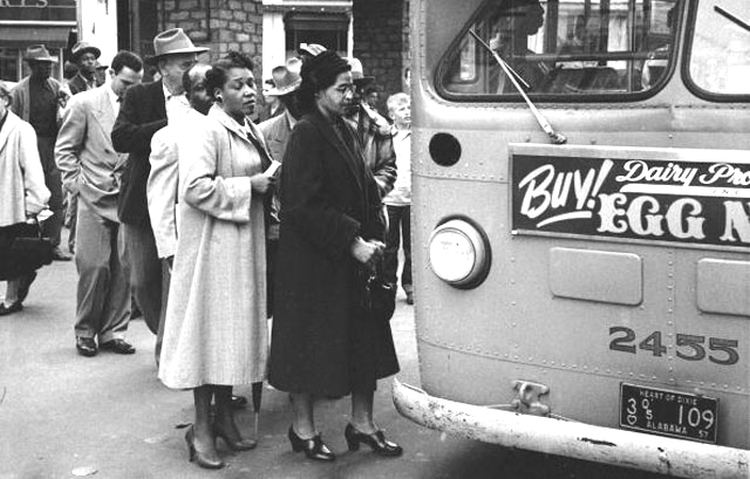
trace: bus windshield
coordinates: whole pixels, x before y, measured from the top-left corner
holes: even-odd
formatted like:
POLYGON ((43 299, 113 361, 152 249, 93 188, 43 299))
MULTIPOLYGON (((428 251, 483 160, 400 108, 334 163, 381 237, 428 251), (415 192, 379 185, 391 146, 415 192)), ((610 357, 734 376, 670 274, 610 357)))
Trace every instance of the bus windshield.
POLYGON ((489 51, 468 33, 472 30, 517 73, 520 85, 531 95, 554 95, 564 101, 568 97, 572 100, 588 95, 619 95, 643 92, 656 88, 665 81, 674 58, 679 0, 487 0, 482 4, 442 61, 438 75, 439 89, 450 97, 469 100, 490 95, 499 99, 517 100, 518 93, 489 51))
POLYGON ((750 94, 750 23, 750 18, 742 18, 741 13, 748 10, 742 5, 748 0, 716 0, 698 2, 695 18, 695 26, 689 63, 689 77, 693 85, 704 92, 721 95, 745 95, 750 94))

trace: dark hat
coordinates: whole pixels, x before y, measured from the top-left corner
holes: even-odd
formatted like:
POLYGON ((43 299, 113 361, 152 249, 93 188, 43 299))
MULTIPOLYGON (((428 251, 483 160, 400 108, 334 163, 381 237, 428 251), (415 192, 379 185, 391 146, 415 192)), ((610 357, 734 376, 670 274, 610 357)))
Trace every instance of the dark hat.
POLYGON ((365 76, 363 71, 363 67, 361 61, 356 58, 352 57, 346 59, 351 67, 352 78, 353 82, 357 87, 361 87, 367 84, 375 81, 375 77, 371 76, 365 76))
POLYGON ((332 50, 327 50, 304 62, 302 66, 301 73, 303 84, 309 84, 315 88, 326 88, 335 82, 336 76, 351 69, 349 63, 332 50), (326 85, 327 80, 332 83, 326 85))
POLYGON ((272 74, 274 87, 269 90, 266 94, 270 96, 283 96, 298 90, 302 81, 297 64, 300 60, 295 58, 288 61, 286 65, 278 66, 273 69, 272 74))
POLYGON ((24 56, 24 60, 30 62, 44 62, 57 63, 58 61, 56 58, 51 56, 45 46, 41 44, 31 45, 27 48, 24 56))
POLYGON ((86 42, 78 42, 72 47, 71 52, 71 61, 77 63, 81 55, 85 53, 94 53, 95 58, 99 58, 101 54, 101 50, 98 48, 86 42))
POLYGON ((208 51, 208 48, 202 47, 196 47, 182 28, 173 28, 160 33, 156 35, 153 41, 154 51, 153 60, 164 56, 173 54, 194 53, 202 53, 208 51))

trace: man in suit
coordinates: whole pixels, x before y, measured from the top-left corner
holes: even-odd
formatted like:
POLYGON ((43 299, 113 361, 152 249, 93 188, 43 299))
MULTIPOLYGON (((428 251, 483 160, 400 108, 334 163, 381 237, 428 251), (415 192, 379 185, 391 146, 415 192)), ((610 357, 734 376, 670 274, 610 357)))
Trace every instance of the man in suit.
POLYGON ((173 257, 176 251, 177 238, 176 215, 179 176, 177 142, 187 122, 193 123, 203 121, 214 101, 205 87, 205 77, 210 65, 196 64, 183 75, 183 84, 191 109, 180 119, 171 123, 154 134, 151 141, 150 168, 147 185, 148 213, 155 239, 158 256, 162 262, 162 300, 155 351, 155 357, 158 365, 164 329, 164 322, 173 257))
MULTIPOLYGON (((100 49, 86 42, 78 42, 73 46, 70 60, 77 66, 77 73, 68 81, 67 85, 72 95, 96 88, 105 82, 99 82, 96 69, 97 60, 101 53, 100 49)), ((71 253, 75 253, 77 214, 77 195, 72 192, 68 192, 66 218, 65 225, 70 228, 70 232, 68 240, 68 248, 71 253)))
POLYGON ((154 60, 157 64, 161 78, 158 82, 138 85, 128 90, 113 129, 111 137, 115 150, 129 154, 118 201, 118 215, 124 229, 126 257, 130 271, 130 281, 132 293, 148 327, 156 335, 158 331, 162 300, 162 270, 148 213, 146 189, 150 168, 151 139, 155 132, 185 115, 190 107, 184 93, 181 76, 197 62, 197 55, 209 49, 196 47, 182 29, 176 28, 158 34, 154 39, 154 60))
POLYGON ((14 113, 33 126, 37 136, 37 145, 45 177, 45 183, 51 194, 49 206, 54 215, 42 223, 43 236, 49 237, 53 246, 53 256, 54 260, 69 261, 73 257, 60 249, 63 218, 63 197, 60 173, 55 163, 54 148, 57 136, 59 116, 68 99, 67 89, 51 76, 52 65, 59 60, 51 56, 44 45, 32 45, 27 48, 24 58, 32 73, 16 85, 11 93, 11 108, 14 113))
POLYGON ((132 354, 136 350, 123 339, 128 326, 130 293, 126 267, 122 261, 123 232, 117 218, 117 201, 119 190, 119 178, 127 156, 116 153, 111 142, 111 133, 121 100, 127 89, 141 82, 143 66, 139 57, 129 51, 121 51, 113 58, 110 83, 102 88, 87 91, 73 97, 64 113, 62 125, 55 147, 56 161, 62 173, 65 188, 78 195, 78 213, 77 234, 80 247, 75 259, 79 275, 75 331, 77 351, 84 356, 97 355, 97 345, 93 339, 98 336, 98 348, 121 354, 132 354))

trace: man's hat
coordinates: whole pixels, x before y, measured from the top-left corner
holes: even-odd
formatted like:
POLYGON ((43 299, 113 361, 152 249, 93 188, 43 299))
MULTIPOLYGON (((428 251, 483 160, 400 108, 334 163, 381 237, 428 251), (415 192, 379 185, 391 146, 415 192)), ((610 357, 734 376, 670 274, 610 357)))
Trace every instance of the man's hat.
POLYGON ((315 44, 301 43, 297 51, 299 55, 305 55, 310 57, 314 57, 326 50, 326 47, 319 44, 315 44))
POLYGON ((101 50, 98 48, 86 42, 81 41, 77 43, 72 47, 71 52, 71 61, 77 63, 80 57, 85 53, 91 53, 96 57, 94 58, 99 58, 101 54, 101 50))
POLYGON ((362 63, 356 58, 352 57, 346 59, 351 67, 351 73, 353 82, 357 87, 361 87, 367 84, 375 81, 375 77, 371 76, 366 76, 364 75, 362 63))
POLYGON ((41 44, 31 45, 27 48, 24 56, 24 60, 30 62, 42 62, 57 63, 58 61, 56 58, 51 56, 45 46, 41 44))
POLYGON ((302 81, 297 64, 299 63, 299 59, 290 59, 286 65, 278 66, 273 69, 272 72, 274 87, 269 90, 266 94, 270 96, 283 96, 298 90, 302 81))
POLYGON ((196 47, 182 28, 173 28, 160 33, 155 36, 153 42, 155 52, 152 58, 156 59, 166 55, 190 53, 202 53, 208 51, 208 48, 202 47, 196 47))
POLYGON ((95 68, 98 70, 106 69, 110 66, 106 64, 102 64, 97 60, 95 64, 95 68))

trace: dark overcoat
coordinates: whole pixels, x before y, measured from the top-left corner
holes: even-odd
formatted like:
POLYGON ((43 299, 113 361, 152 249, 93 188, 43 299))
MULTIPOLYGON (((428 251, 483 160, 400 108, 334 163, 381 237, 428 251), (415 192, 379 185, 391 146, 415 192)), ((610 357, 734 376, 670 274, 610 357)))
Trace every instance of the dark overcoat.
POLYGON ((350 245, 356 237, 383 240, 385 229, 382 206, 375 179, 365 163, 353 131, 341 121, 338 132, 321 113, 315 112, 304 117, 294 126, 283 162, 281 186, 281 218, 269 376, 269 383, 280 390, 324 396, 343 396, 354 390, 362 391, 375 388, 376 380, 396 373, 399 369, 389 323, 370 318, 363 304, 362 266, 351 256, 350 245), (348 142, 342 141, 341 128, 347 128, 348 142))
POLYGON ((130 154, 123 173, 118 201, 118 216, 122 223, 150 226, 148 212, 146 186, 150 170, 149 158, 151 138, 155 132, 167 125, 167 118, 162 81, 152 83, 135 85, 127 90, 112 131, 111 136, 113 146, 116 151, 130 154))

